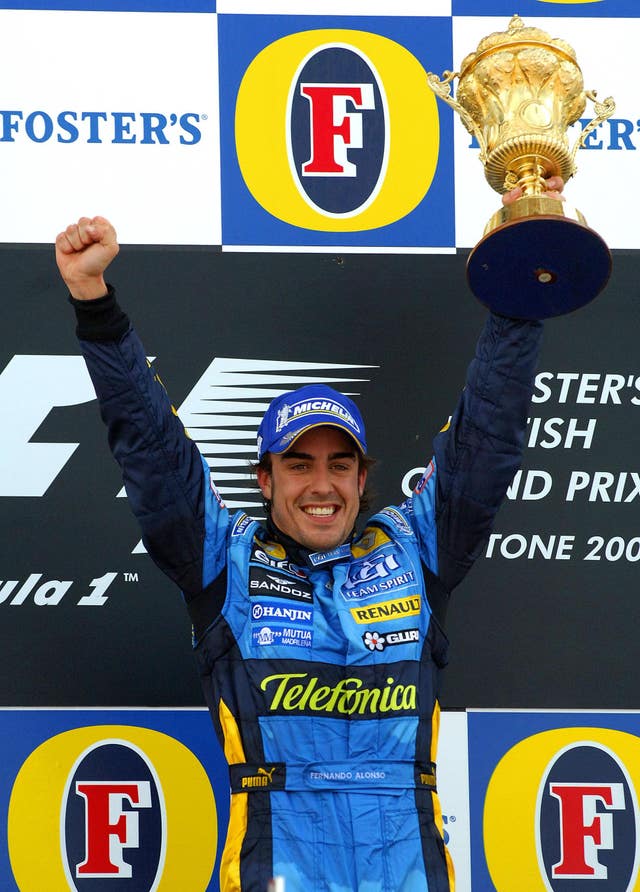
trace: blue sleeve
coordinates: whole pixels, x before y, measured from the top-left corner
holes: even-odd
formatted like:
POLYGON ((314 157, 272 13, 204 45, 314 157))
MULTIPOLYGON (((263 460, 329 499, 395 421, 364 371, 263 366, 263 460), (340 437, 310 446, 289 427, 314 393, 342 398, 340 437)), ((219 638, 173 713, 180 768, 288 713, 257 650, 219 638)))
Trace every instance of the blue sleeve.
POLYGON ((208 466, 186 432, 160 380, 148 362, 142 346, 135 332, 130 328, 119 340, 109 342, 79 341, 99 402, 101 415, 107 427, 110 447, 121 468, 129 502, 142 530, 144 544, 154 561, 183 591, 187 600, 199 593, 224 567, 228 514, 211 483, 208 466))
POLYGON ((414 522, 421 540, 425 561, 450 591, 460 582, 481 552, 490 532, 499 507, 522 459, 527 419, 537 365, 542 332, 542 322, 509 319, 491 314, 486 323, 467 373, 466 385, 450 422, 434 439, 434 459, 412 497, 414 522))

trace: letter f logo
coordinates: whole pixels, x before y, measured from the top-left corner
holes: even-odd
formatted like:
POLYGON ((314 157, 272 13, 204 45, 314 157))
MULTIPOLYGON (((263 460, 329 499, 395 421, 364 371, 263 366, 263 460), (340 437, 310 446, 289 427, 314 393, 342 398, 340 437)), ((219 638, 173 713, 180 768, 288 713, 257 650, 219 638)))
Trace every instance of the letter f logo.
POLYGON ((622 810, 626 807, 623 785, 619 783, 603 784, 551 783, 548 791, 559 801, 560 813, 561 859, 552 869, 552 878, 575 879, 587 878, 606 879, 608 875, 607 868, 598 861, 598 849, 612 850, 614 846, 613 815, 596 810, 598 803, 608 810, 622 810))
POLYGON ((371 109, 375 108, 373 84, 328 84, 301 83, 300 92, 310 103, 310 133, 311 157, 302 167, 302 176, 327 176, 356 177, 357 167, 347 159, 347 148, 363 148, 362 114, 347 112, 348 103, 356 109, 371 109))
POLYGON ((123 848, 139 847, 139 815, 132 809, 151 808, 151 789, 148 781, 104 782, 76 782, 76 793, 85 799, 85 827, 86 859, 76 867, 76 878, 97 878, 132 877, 132 866, 125 862, 123 856, 123 848), (125 801, 129 804, 129 809, 124 808, 125 801))

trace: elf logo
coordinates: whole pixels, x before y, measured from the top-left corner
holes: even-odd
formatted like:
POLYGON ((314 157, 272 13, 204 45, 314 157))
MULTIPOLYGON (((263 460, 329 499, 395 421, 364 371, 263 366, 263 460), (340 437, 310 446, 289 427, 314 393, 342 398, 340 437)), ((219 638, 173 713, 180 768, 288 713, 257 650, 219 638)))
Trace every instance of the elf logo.
POLYGON ((580 880, 600 880, 599 888, 612 892, 624 892, 633 888, 637 869, 637 810, 633 788, 625 768, 614 752, 598 743, 581 741, 567 746, 556 755, 548 767, 540 787, 537 829, 541 873, 552 892, 568 888, 582 888, 566 882, 580 880))
POLYGON ((155 770, 140 749, 123 740, 106 740, 89 748, 79 757, 70 774, 63 801, 61 830, 64 868, 70 888, 81 891, 92 887, 88 880, 120 879, 118 888, 130 892, 153 892, 157 887, 164 863, 166 844, 166 812, 162 790, 155 770))

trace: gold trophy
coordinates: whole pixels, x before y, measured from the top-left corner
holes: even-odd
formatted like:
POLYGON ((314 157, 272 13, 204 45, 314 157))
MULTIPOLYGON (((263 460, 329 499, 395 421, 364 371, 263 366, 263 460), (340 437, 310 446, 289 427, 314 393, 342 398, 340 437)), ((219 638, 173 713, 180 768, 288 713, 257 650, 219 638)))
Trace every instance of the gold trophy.
POLYGON ((500 194, 521 186, 522 196, 494 214, 468 260, 467 275, 471 289, 481 302, 500 314, 521 318, 545 318, 569 312, 591 301, 603 289, 611 272, 611 255, 602 238, 587 225, 582 213, 568 208, 564 202, 545 195, 545 180, 556 175, 566 181, 576 173, 575 156, 591 131, 612 114, 616 105, 611 97, 597 103, 595 91, 586 91, 573 47, 536 27, 527 27, 518 15, 513 17, 506 32, 494 32, 481 40, 476 51, 464 59, 459 73, 445 72, 441 78, 428 72, 429 87, 458 113, 465 127, 477 139, 487 182, 500 194), (595 115, 570 149, 566 130, 583 115, 587 98, 594 103, 595 115), (455 100, 450 94, 454 78, 459 78, 455 100))

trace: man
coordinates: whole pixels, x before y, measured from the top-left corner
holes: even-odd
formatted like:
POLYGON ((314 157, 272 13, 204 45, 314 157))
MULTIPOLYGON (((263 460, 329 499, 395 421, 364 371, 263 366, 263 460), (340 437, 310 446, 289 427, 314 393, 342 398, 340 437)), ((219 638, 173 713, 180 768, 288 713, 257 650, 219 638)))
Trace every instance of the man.
POLYGON ((57 261, 76 310, 81 344, 118 462, 149 553, 182 590, 193 623, 195 649, 207 703, 229 765, 232 796, 230 823, 221 870, 222 892, 264 892, 271 877, 284 877, 287 891, 452 892, 453 870, 443 839, 442 815, 436 792, 435 762, 439 712, 438 676, 447 659, 447 641, 436 616, 481 551, 502 498, 519 465, 542 325, 490 316, 469 369, 466 387, 449 426, 435 438, 433 458, 410 500, 375 514, 359 534, 354 531, 369 465, 364 424, 353 401, 319 384, 277 397, 259 426, 257 479, 269 511, 262 524, 241 513, 230 517, 210 481, 209 468, 184 430, 103 274, 118 250, 114 228, 102 217, 71 224, 56 240, 57 261))

